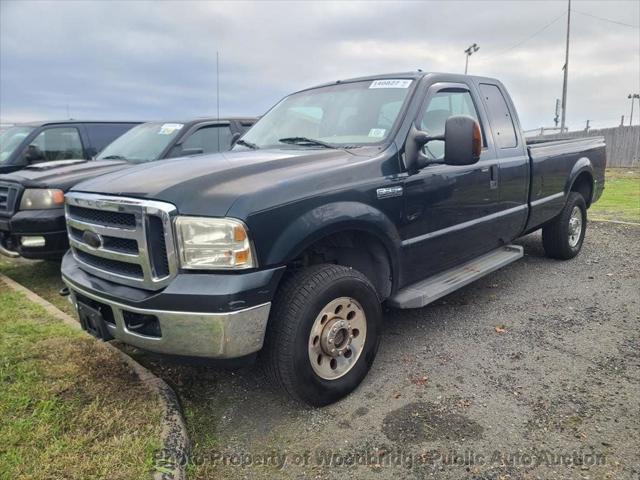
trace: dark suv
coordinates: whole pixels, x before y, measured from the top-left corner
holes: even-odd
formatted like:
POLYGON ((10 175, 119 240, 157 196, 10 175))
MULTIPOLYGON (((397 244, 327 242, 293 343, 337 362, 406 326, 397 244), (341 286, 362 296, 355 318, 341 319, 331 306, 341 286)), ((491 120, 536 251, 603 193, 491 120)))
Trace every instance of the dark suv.
POLYGON ((32 164, 58 160, 81 159, 90 159, 117 138, 141 122, 123 122, 77 121, 69 120, 22 124, 7 128, 0 133, 0 173, 6 173, 18 170, 32 164))

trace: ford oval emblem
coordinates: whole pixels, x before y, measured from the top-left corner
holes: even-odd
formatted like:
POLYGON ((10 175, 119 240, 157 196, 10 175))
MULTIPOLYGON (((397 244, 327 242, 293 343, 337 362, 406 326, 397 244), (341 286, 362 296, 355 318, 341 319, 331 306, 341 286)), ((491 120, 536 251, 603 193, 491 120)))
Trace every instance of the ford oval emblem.
POLYGON ((83 242, 95 249, 101 248, 102 244, 102 239, 99 234, 89 230, 83 232, 82 238, 83 242))

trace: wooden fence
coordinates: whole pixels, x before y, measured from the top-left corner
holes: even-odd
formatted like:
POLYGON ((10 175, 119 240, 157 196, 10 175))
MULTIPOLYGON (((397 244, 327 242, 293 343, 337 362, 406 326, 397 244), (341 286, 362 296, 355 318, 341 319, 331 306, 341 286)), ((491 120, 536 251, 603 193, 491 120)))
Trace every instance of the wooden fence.
POLYGON ((550 140, 568 138, 578 138, 596 136, 601 136, 605 137, 607 156, 607 167, 640 167, 640 126, 620 126, 615 128, 596 129, 568 132, 564 134, 555 134, 540 136, 532 136, 527 138, 539 140, 539 139, 550 140))

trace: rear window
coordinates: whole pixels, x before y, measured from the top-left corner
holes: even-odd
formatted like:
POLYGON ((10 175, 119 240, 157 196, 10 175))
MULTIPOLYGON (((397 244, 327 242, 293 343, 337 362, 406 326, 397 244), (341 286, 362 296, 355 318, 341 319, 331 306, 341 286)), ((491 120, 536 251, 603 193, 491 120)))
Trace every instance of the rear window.
POLYGON ((480 89, 485 101, 498 147, 502 149, 507 148, 512 148, 517 146, 517 138, 514 123, 506 102, 500 90, 496 85, 486 84, 480 84, 480 89))

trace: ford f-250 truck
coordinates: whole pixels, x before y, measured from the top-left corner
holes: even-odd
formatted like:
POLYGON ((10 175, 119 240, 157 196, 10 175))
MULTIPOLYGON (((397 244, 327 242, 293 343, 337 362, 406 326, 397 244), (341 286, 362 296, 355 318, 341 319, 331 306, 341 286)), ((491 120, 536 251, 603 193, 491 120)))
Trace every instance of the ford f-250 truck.
POLYGON ((136 126, 110 144, 92 161, 82 159, 55 161, 30 165, 17 172, 0 176, 0 253, 12 257, 22 256, 26 258, 59 260, 69 248, 64 213, 64 193, 77 183, 113 171, 166 158, 190 156, 227 150, 255 122, 255 118, 237 118, 229 119, 200 118, 181 122, 150 122, 136 126))
POLYGON ((579 253, 585 237, 588 208, 603 192, 605 153, 603 138, 549 142, 526 146, 512 101, 500 81, 482 77, 415 72, 344 80, 297 92, 283 99, 256 123, 232 151, 185 162, 175 159, 114 173, 77 185, 66 197, 67 223, 71 248, 62 261, 62 275, 84 328, 103 339, 116 338, 125 343, 163 354, 218 358, 244 357, 259 352, 270 376, 294 397, 315 406, 326 405, 348 394, 363 380, 374 360, 381 333, 382 303, 399 308, 418 308, 523 256, 523 248, 510 242, 541 227, 545 252, 551 257, 568 260, 579 253))

